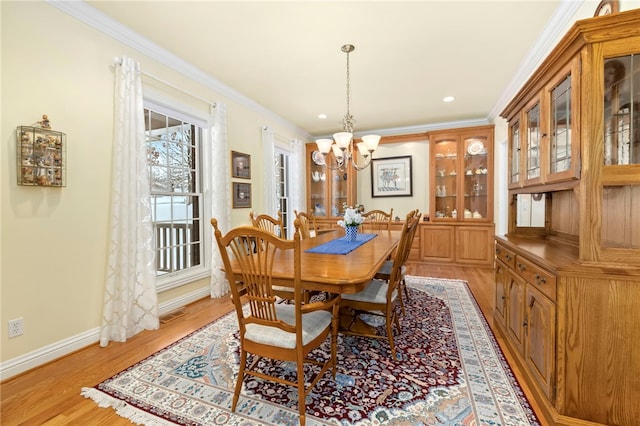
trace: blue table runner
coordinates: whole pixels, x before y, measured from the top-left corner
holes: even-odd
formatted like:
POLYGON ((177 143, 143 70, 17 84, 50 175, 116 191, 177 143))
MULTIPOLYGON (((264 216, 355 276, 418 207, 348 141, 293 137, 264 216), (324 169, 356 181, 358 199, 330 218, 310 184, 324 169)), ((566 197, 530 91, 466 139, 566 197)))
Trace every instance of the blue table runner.
POLYGON ((347 241, 346 237, 341 237, 304 251, 307 253, 340 254, 347 254, 356 249, 368 241, 377 236, 377 234, 359 233, 357 235, 356 241, 347 241))

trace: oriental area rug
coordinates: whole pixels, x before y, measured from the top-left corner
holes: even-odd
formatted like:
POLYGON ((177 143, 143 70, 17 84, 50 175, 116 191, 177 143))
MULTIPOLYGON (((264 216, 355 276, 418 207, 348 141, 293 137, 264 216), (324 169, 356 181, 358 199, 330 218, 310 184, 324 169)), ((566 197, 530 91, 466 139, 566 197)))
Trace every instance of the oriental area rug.
MULTIPOLYGON (((329 372, 321 379, 307 399, 307 425, 501 425, 508 426, 540 424, 510 369, 465 281, 409 276, 407 280, 410 300, 405 301, 406 315, 401 316, 401 332, 396 331, 395 340, 399 360, 393 363, 387 340, 338 335, 338 371, 335 381, 329 372)), ((298 396, 295 388, 251 378, 246 379, 235 414, 230 411, 239 360, 238 326, 235 312, 231 312, 142 361, 91 388, 84 387, 81 393, 103 407, 111 407, 134 423, 149 425, 298 425, 298 396)), ((274 361, 261 361, 262 369, 292 377, 296 366, 274 361)), ((329 354, 329 340, 318 350, 323 358, 329 354)), ((371 316, 370 324, 378 325, 371 316)))

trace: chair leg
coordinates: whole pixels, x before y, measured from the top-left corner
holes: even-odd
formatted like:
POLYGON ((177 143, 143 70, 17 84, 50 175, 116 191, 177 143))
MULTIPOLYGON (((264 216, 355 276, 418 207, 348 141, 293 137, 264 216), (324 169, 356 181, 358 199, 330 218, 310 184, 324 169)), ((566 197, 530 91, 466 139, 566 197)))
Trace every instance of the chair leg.
POLYGON ((247 352, 241 348, 241 355, 239 369, 238 377, 237 379, 232 402, 232 406, 231 411, 234 413, 238 402, 244 379, 245 373, 244 375, 246 364, 247 356, 247 352))
POLYGON ((402 281, 401 280, 398 290, 398 297, 402 313, 403 317, 404 316, 406 312, 405 309, 404 301, 404 297, 402 293, 402 286, 403 288, 402 281))
POLYGON ((306 422, 306 393, 305 388, 304 365, 304 359, 299 358, 297 362, 297 380, 298 384, 299 412, 300 417, 299 420, 300 426, 304 426, 306 422))
POLYGON ((332 321, 331 353, 332 365, 332 376, 335 380, 337 369, 337 344, 338 324, 340 320, 339 318, 339 314, 336 309, 334 309, 332 321))
POLYGON ((409 297, 406 282, 404 278, 403 278, 401 282, 402 284, 407 301, 409 300, 409 297))
POLYGON ((392 359, 395 363, 396 360, 396 354, 394 341, 393 334, 393 327, 392 323, 393 319, 388 316, 387 315, 386 323, 386 327, 387 335, 390 347, 392 358, 392 359))

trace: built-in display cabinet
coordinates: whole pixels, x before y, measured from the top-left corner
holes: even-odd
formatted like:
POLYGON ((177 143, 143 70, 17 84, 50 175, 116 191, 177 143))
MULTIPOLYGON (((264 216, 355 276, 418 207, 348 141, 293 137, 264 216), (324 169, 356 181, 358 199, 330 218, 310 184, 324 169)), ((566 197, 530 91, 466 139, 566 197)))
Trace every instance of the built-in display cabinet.
POLYGON ((430 150, 430 222, 421 227, 421 260, 425 262, 442 263, 455 263, 463 265, 491 265, 493 261, 493 239, 494 235, 493 212, 493 144, 494 126, 475 127, 429 132, 430 150))
POLYGON ((496 237, 495 256, 496 309, 494 319, 497 329, 504 335, 506 348, 520 365, 547 423, 563 425, 582 424, 631 425, 640 420, 640 326, 640 130, 640 9, 577 21, 501 114, 509 123, 509 230, 507 235, 496 237))

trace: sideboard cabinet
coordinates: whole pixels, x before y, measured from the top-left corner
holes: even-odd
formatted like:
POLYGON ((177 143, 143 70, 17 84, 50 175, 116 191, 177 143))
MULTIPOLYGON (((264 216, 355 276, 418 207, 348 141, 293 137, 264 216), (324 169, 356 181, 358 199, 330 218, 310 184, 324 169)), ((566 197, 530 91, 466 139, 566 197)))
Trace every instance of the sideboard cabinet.
POLYGON ((547 423, 561 425, 585 424, 620 425, 636 424, 640 418, 640 326, 640 136, 640 9, 577 21, 500 115, 509 121, 509 229, 507 235, 495 237, 496 328, 505 337, 502 342, 520 366, 547 423), (538 221, 521 221, 520 201, 527 197, 541 201, 543 211, 538 221))

